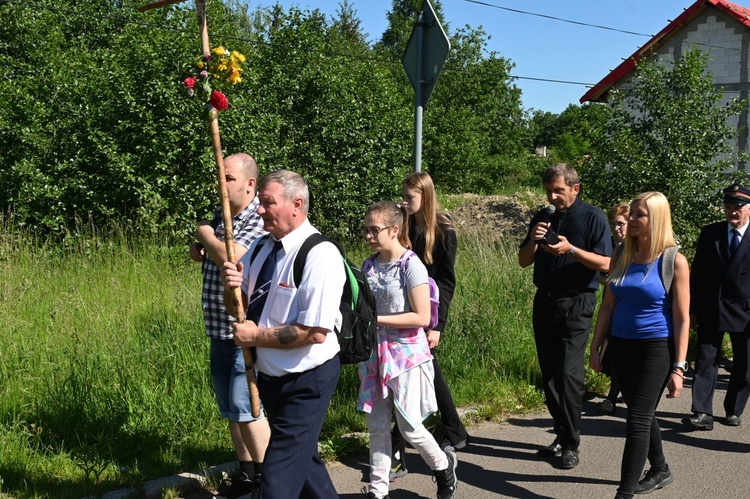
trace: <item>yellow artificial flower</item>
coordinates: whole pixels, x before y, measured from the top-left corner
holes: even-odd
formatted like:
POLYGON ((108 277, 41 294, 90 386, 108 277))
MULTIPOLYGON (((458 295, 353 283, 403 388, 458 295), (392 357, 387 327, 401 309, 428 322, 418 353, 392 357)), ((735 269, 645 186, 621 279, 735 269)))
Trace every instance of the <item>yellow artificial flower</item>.
POLYGON ((198 70, 199 69, 203 70, 205 65, 204 65, 203 61, 198 61, 197 66, 198 70))

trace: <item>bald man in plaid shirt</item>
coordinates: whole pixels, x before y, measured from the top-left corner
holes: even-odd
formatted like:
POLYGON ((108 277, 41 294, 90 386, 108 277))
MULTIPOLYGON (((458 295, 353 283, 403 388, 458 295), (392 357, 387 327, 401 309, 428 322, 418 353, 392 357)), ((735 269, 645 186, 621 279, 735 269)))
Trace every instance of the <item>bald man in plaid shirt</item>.
MULTIPOLYGON (((253 418, 250 412, 250 399, 242 351, 233 341, 232 326, 234 319, 224 306, 221 270, 226 259, 225 234, 220 207, 216 207, 212 221, 202 221, 194 233, 196 241, 190 248, 191 259, 202 262, 203 283, 202 302, 206 334, 211 341, 210 362, 215 394, 221 415, 228 420, 233 444, 239 461, 240 473, 238 478, 224 483, 219 489, 219 495, 229 499, 252 493, 252 497, 258 497, 264 456, 270 435, 269 425, 261 412, 260 418, 253 418)), ((224 159, 224 166, 230 207, 233 223, 233 231, 236 259, 241 258, 255 239, 265 234, 262 218, 256 213, 259 203, 256 191, 258 169, 255 160, 247 154, 235 154, 224 159)))

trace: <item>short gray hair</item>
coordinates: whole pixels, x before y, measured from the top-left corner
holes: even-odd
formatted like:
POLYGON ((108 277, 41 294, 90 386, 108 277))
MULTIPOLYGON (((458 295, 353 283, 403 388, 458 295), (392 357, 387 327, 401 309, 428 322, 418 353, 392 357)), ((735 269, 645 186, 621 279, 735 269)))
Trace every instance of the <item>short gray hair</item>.
POLYGON ((261 177, 258 183, 258 191, 262 190, 271 183, 277 183, 281 185, 283 189, 283 194, 285 202, 291 202, 297 198, 303 199, 303 212, 307 215, 309 207, 309 188, 307 183, 301 175, 291 171, 282 169, 271 172, 261 177))

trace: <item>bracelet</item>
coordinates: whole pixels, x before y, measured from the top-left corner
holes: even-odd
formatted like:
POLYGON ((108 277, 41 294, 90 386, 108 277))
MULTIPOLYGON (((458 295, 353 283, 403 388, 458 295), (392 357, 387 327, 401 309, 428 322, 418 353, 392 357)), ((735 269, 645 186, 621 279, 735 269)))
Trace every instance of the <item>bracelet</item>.
POLYGON ((684 381, 685 377, 682 373, 679 372, 675 369, 674 368, 671 372, 672 374, 676 374, 681 378, 682 378, 684 381))

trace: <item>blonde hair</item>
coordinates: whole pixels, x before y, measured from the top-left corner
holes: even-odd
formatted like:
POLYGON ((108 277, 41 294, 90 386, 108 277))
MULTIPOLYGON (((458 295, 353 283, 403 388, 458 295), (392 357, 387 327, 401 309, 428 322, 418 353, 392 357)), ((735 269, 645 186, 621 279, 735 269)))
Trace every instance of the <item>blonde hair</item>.
MULTIPOLYGON (((641 193, 631 201, 630 209, 633 213, 633 205, 637 202, 644 203, 648 211, 650 247, 648 249, 647 261, 654 261, 662 254, 665 248, 677 246, 672 226, 670 206, 666 197, 661 192, 655 191, 641 193)), ((637 250, 638 239, 629 230, 623 246, 622 255, 615 261, 614 268, 610 271, 608 281, 617 285, 621 284, 629 266, 633 263, 637 250)))
POLYGON ((408 226, 409 222, 408 218, 408 214, 405 207, 392 201, 379 201, 369 206, 365 213, 365 217, 368 215, 378 215, 382 217, 387 226, 399 226, 398 239, 399 242, 404 248, 411 249, 411 244, 408 233, 408 226))
POLYGON ((420 216, 425 238, 424 254, 419 255, 425 264, 430 265, 434 263, 433 252, 438 237, 443 235, 445 231, 454 228, 451 220, 443 213, 441 208, 437 199, 435 188, 431 176, 425 172, 416 172, 405 177, 402 182, 402 187, 419 191, 421 195, 421 199, 422 203, 420 211, 412 216, 420 216))

